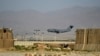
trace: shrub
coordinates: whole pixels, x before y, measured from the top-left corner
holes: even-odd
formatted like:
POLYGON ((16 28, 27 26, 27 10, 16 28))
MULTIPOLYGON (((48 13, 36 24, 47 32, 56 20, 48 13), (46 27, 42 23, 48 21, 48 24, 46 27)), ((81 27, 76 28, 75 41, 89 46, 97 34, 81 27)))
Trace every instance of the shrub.
POLYGON ((14 46, 16 50, 25 50, 25 46, 15 45, 17 46, 14 46))

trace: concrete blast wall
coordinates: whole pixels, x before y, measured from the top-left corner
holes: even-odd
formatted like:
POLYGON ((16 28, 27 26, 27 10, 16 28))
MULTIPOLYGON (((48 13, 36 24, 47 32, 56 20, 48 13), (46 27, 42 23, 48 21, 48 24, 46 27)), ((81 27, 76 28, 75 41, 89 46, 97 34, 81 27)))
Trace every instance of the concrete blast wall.
POLYGON ((92 51, 90 50, 95 51, 100 51, 100 29, 77 29, 76 32, 76 39, 75 50, 87 50, 92 51))
POLYGON ((14 43, 12 30, 11 30, 7 28, 3 28, 1 29, 0 30, 0 48, 9 48, 14 46, 14 43))

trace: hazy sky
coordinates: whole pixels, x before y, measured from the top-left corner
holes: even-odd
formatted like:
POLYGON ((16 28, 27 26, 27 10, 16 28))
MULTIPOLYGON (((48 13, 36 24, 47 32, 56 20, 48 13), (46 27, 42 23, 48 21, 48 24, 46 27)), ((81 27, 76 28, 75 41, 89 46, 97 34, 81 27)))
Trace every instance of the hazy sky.
MULTIPOLYGON (((100 27, 100 0, 0 0, 0 27, 4 27, 3 26, 10 28, 10 27, 13 28, 14 31, 17 35, 17 33, 21 34, 25 34, 26 32, 30 33, 29 32, 33 33, 34 31, 34 29, 40 29, 46 32, 47 34, 47 31, 46 30, 50 28, 54 28, 63 29, 67 28, 69 25, 73 25, 75 26, 72 31, 74 33, 77 28, 88 27, 100 27)), ((65 35, 67 35, 66 32, 65 35)))
POLYGON ((33 9, 37 10, 41 12, 44 12, 56 10, 66 8, 77 6, 88 6, 86 7, 90 6, 88 7, 93 6, 100 6, 100 0, 0 0, 0 11, 11 10, 22 10, 33 9))

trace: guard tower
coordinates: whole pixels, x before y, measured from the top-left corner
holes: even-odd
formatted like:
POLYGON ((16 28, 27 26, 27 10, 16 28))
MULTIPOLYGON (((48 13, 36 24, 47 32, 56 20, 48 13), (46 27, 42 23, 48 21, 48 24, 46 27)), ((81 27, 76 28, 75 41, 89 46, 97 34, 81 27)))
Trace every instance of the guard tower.
POLYGON ((9 48, 14 46, 14 42, 13 37, 12 29, 8 28, 0 28, 0 48, 9 48))

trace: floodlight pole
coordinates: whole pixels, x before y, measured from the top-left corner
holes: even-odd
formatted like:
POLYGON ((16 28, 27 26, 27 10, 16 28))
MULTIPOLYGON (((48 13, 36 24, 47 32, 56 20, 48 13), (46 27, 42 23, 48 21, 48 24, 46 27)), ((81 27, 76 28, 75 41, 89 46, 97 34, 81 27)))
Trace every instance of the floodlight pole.
POLYGON ((38 29, 34 30, 36 33, 35 37, 36 37, 37 41, 39 41, 39 38, 36 36, 40 34, 39 33, 40 30, 36 30, 38 29))
POLYGON ((42 43, 43 41, 43 33, 42 35, 42 43))
POLYGON ((55 39, 54 39, 56 43, 57 38, 57 34, 55 32, 55 39))
POLYGON ((42 31, 41 35, 42 39, 41 40, 43 43, 43 35, 44 33, 42 31))

